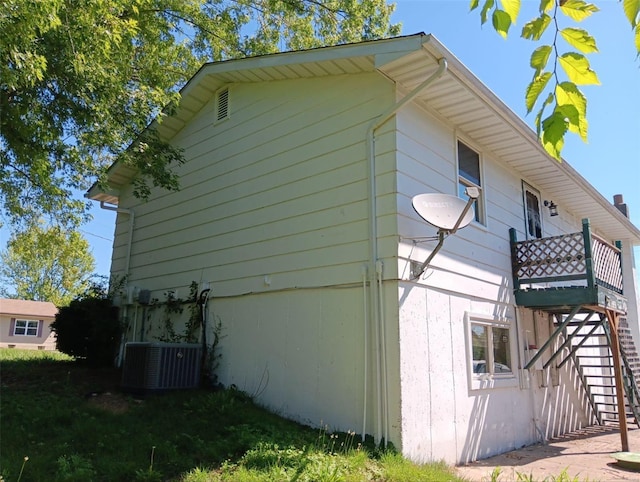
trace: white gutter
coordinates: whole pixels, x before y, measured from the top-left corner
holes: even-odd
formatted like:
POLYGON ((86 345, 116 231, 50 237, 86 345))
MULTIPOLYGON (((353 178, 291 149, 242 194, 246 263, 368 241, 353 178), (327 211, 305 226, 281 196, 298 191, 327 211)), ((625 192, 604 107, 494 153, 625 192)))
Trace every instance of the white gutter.
POLYGON ((132 240, 134 224, 134 211, 131 209, 121 208, 116 206, 112 206, 106 205, 105 201, 100 201, 100 208, 103 209, 129 215, 129 228, 127 246, 127 250, 125 262, 125 266, 124 275, 127 279, 129 274, 131 251, 132 245, 132 240))
MULTIPOLYGON (((383 431, 382 436, 386 444, 388 440, 388 420, 389 416, 388 403, 388 389, 386 382, 386 340, 384 315, 381 304, 382 290, 382 267, 378 259, 376 188, 376 176, 375 132, 404 106, 415 99, 426 87, 443 75, 447 68, 447 60, 440 57, 438 69, 429 77, 412 91, 372 121, 367 131, 366 139, 367 155, 369 170, 369 236, 370 240, 369 271, 373 278, 369 284, 371 294, 373 321, 376 328, 376 347, 378 416, 377 424, 378 432, 383 431), (382 352, 385 356, 381 357, 382 352)), ((367 333, 365 329, 365 352, 367 340, 367 333)), ((365 392, 364 399, 368 396, 365 392)))
POLYGON ((550 194, 555 198, 561 199, 562 203, 571 211, 578 214, 578 218, 589 217, 594 227, 607 232, 607 226, 601 226, 604 220, 613 219, 627 234, 619 233, 611 237, 618 239, 628 239, 635 246, 640 245, 640 230, 616 208, 593 186, 566 161, 559 162, 549 156, 540 142, 536 134, 526 122, 498 97, 459 60, 433 36, 429 34, 429 42, 424 44, 426 49, 433 55, 437 57, 446 55, 450 64, 449 69, 450 74, 478 97, 496 116, 507 124, 531 146, 546 161, 548 166, 552 166, 558 170, 558 174, 566 176, 560 184, 562 188, 558 190, 550 190, 550 194), (567 182, 574 183, 581 192, 580 198, 562 196, 562 191, 567 182), (583 207, 584 197, 584 192, 596 204, 583 207), (604 210, 598 212, 597 223, 592 212, 598 207, 604 210), (581 214, 591 212, 592 214, 581 214))

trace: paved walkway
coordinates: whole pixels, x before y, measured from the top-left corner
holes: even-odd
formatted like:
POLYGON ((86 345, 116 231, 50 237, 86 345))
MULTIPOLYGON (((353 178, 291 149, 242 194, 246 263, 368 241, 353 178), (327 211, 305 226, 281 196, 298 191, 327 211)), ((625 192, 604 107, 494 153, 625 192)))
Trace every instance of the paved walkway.
MULTIPOLYGON (((456 468, 458 475, 472 482, 489 482, 493 471, 496 467, 500 468, 499 482, 517 481, 519 473, 538 482, 544 481, 553 482, 564 470, 572 482, 575 476, 579 482, 587 481, 591 482, 640 481, 640 472, 635 472, 618 466, 610 454, 621 450, 620 434, 617 427, 592 427, 545 443, 527 447, 456 468)), ((628 432, 629 452, 640 452, 640 430, 631 428, 628 432)))

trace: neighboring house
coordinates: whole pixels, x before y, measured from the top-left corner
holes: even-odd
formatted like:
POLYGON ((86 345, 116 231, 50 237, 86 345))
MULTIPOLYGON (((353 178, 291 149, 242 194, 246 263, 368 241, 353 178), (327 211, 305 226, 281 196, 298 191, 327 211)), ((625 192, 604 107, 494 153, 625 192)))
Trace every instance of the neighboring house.
POLYGON ((0 299, 0 348, 15 348, 28 349, 55 350, 56 346, 55 336, 51 331, 50 326, 53 321, 58 310, 54 303, 14 299, 0 299))
MULTIPOLYGON (((275 412, 305 423, 369 434, 392 443, 411 459, 468 462, 613 418, 587 394, 583 380, 589 377, 564 347, 569 330, 592 329, 601 339, 608 322, 627 324, 638 344, 638 313, 633 246, 640 244, 640 231, 566 162, 559 163, 545 154, 533 131, 431 35, 419 35, 207 64, 182 89, 182 103, 174 115, 149 126, 184 151, 186 162, 176 168, 182 188, 177 193, 156 189, 147 203, 133 197, 131 181, 136 172, 116 162, 109 171, 110 191, 94 186, 87 196, 118 212, 111 273, 127 276, 129 296, 123 299, 128 341, 155 340, 163 331, 136 292, 161 300, 169 291, 185 299, 192 281, 211 291, 206 318, 221 322, 219 381, 245 391, 275 412), (462 194, 467 187, 480 188, 472 223, 449 237, 418 280, 411 276, 436 247, 438 230, 424 222, 412 208, 412 196, 423 193, 462 194), (603 252, 613 278, 604 288, 593 270, 601 258, 591 252, 603 252), (527 268, 543 267, 537 275, 527 268)), ((595 359, 608 349, 593 338, 587 351, 595 359)), ((605 379, 609 367, 596 370, 605 379)))

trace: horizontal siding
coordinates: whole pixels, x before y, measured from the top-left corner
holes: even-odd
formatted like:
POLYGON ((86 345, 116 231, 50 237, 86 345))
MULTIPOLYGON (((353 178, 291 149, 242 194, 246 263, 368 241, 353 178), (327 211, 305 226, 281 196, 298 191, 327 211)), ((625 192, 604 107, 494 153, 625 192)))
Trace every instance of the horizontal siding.
MULTIPOLYGON (((393 87, 384 79, 375 75, 356 76, 237 85, 230 85, 230 120, 214 124, 212 102, 174 139, 176 145, 185 149, 186 163, 179 167, 181 190, 177 192, 154 190, 151 200, 145 203, 124 195, 121 205, 135 210, 135 226, 131 263, 131 280, 152 289, 187 285, 193 280, 209 280, 218 296, 293 287, 360 282, 362 265, 367 262, 369 249, 367 192, 366 131, 372 119, 381 113, 393 99, 393 87), (267 286, 264 281, 266 274, 273 281, 267 286)), ((389 157, 388 166, 379 171, 379 177, 392 193, 396 184, 383 178, 393 175, 393 128, 384 125, 380 132, 379 152, 389 157)), ((114 246, 113 269, 123 269, 127 246, 128 221, 126 215, 119 215, 114 246)))
MULTIPOLYGON (((162 247, 139 256, 138 267, 143 267, 165 262, 179 261, 186 266, 194 256, 195 252, 200 257, 216 261, 218 267, 267 259, 278 256, 293 255, 299 253, 308 254, 313 251, 355 244, 348 236, 350 229, 366 231, 366 225, 365 221, 359 221, 357 227, 352 224, 343 224, 324 229, 319 229, 293 235, 284 236, 261 242, 261 250, 256 250, 254 244, 246 241, 238 245, 220 248, 216 246, 215 237, 212 242, 205 240, 196 243, 188 243, 183 250, 178 246, 162 247)), ((361 260, 359 256, 354 260, 361 260)))
POLYGON ((198 283, 209 282, 213 292, 211 298, 230 298, 257 293, 274 293, 296 289, 311 289, 321 287, 340 287, 357 285, 361 280, 345 284, 345 272, 361 273, 363 264, 359 262, 340 263, 340 270, 334 265, 317 266, 312 268, 273 274, 260 271, 261 264, 255 264, 255 271, 246 277, 238 277, 235 273, 233 278, 221 281, 221 274, 216 266, 204 266, 195 270, 190 267, 183 270, 173 270, 170 275, 159 275, 153 270, 142 270, 134 272, 135 276, 132 280, 131 285, 151 290, 153 298, 162 299, 167 289, 178 290, 181 297, 188 293, 190 284, 194 281, 198 283), (269 284, 264 282, 268 276, 269 284), (322 285, 318 284, 321 279, 322 285))
MULTIPOLYGON (((524 238, 524 214, 521 177, 502 163, 490 152, 484 151, 481 146, 474 146, 481 152, 483 163, 483 192, 486 216, 486 226, 474 223, 446 239, 442 248, 431 263, 426 283, 432 286, 489 300, 510 298, 511 291, 503 288, 512 284, 509 233, 511 226, 517 229, 520 240, 524 238)), ((408 278, 409 268, 408 259, 421 262, 425 260, 437 244, 437 240, 414 243, 413 239, 437 235, 437 229, 422 220, 414 211, 411 200, 414 195, 425 192, 457 193, 457 176, 455 156, 456 132, 417 107, 412 106, 401 112, 398 118, 398 194, 397 198, 398 228, 401 241, 398 253, 398 272, 408 278)), ((571 216, 565 214, 562 219, 550 218, 543 206, 543 224, 545 236, 574 231, 575 227, 571 216)), ((541 203, 545 198, 541 192, 541 203)))
MULTIPOLYGON (((211 206, 212 202, 226 202, 253 193, 265 192, 281 186, 285 182, 294 182, 312 179, 315 175, 354 163, 362 162, 364 158, 364 135, 365 125, 345 119, 344 124, 334 122, 330 132, 320 132, 317 127, 312 127, 309 134, 315 138, 313 142, 294 145, 300 142, 298 136, 290 136, 269 140, 267 144, 258 144, 249 151, 229 155, 233 148, 242 149, 242 144, 254 144, 256 140, 245 137, 242 142, 230 147, 224 158, 216 161, 210 160, 207 172, 197 171, 195 175, 187 174, 181 176, 182 191, 189 190, 189 196, 185 197, 177 193, 163 193, 155 199, 153 205, 140 204, 141 214, 150 214, 145 223, 163 222, 168 218, 165 209, 173 209, 184 214, 184 208, 190 205, 211 206)), ((210 144, 211 152, 218 159, 223 148, 213 138, 210 144)), ((360 178, 367 176, 363 165, 360 178)), ((169 217, 176 214, 170 211, 169 217)))
MULTIPOLYGON (((296 271, 301 273, 320 265, 324 267, 331 266, 338 268, 344 264, 360 258, 360 252, 366 253, 367 242, 356 243, 352 242, 348 244, 329 246, 290 253, 260 257, 250 257, 252 259, 226 263, 223 258, 215 258, 205 253, 190 253, 186 256, 164 261, 156 261, 136 268, 136 277, 151 278, 158 276, 165 276, 167 272, 175 273, 179 272, 198 273, 205 268, 214 267, 212 272, 215 276, 212 281, 261 276, 296 271), (212 266, 214 260, 219 262, 212 266), (322 263, 318 263, 318 259, 322 259, 322 263)), ((251 252, 246 247, 245 252, 251 252)), ((326 284, 322 282, 319 286, 326 284)))
MULTIPOLYGON (((329 208, 304 214, 273 220, 264 220, 258 224, 250 225, 242 224, 244 218, 250 215, 238 216, 229 222, 230 227, 227 231, 212 230, 210 222, 184 229, 184 233, 174 232, 137 242, 134 247, 134 254, 146 254, 162 259, 162 250, 180 249, 185 255, 189 252, 215 253, 243 246, 252 246, 258 238, 265 246, 265 250, 255 254, 263 256, 271 252, 266 248, 269 244, 280 243, 292 248, 298 244, 304 250, 313 239, 313 244, 322 243, 324 244, 347 240, 349 232, 359 232, 362 240, 367 238, 366 226, 362 226, 363 220, 359 218, 361 210, 366 208, 365 201, 354 199, 351 203, 345 193, 342 200, 340 191, 332 190, 304 200, 310 205, 310 209, 318 205, 314 200, 333 196, 332 201, 341 203, 329 208)), ((284 204, 280 210, 286 214, 289 206, 284 204)), ((222 255, 228 258, 228 253, 222 255)))
MULTIPOLYGON (((215 192, 203 199, 195 199, 191 204, 191 210, 188 203, 181 206, 181 210, 174 208, 168 208, 162 211, 167 214, 166 220, 162 220, 157 212, 146 216, 141 216, 138 226, 146 230, 142 235, 146 237, 154 237, 163 233, 167 223, 177 223, 176 227, 182 229, 205 222, 217 222, 226 220, 234 225, 229 229, 253 225, 240 218, 246 216, 256 219, 256 223, 267 223, 311 211, 315 211, 352 202, 362 196, 362 190, 366 185, 360 174, 363 166, 352 164, 302 180, 291 180, 283 190, 283 185, 270 187, 267 191, 246 191, 238 189, 222 189, 223 193, 215 192), (331 191, 331 195, 326 194, 331 191)), ((255 184, 259 186, 259 180, 255 180, 255 184)))

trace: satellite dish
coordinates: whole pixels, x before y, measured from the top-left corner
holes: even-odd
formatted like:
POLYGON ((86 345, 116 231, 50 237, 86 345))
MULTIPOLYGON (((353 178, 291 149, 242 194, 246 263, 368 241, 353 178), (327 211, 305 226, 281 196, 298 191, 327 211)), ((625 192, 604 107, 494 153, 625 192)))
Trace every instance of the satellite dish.
POLYGON ((453 231, 467 226, 475 217, 473 209, 470 205, 471 198, 468 202, 456 196, 438 193, 426 193, 417 195, 412 198, 412 203, 415 210, 425 221, 443 231, 453 231))
POLYGON ((429 256, 420 266, 412 267, 412 279, 418 279, 443 245, 446 236, 453 234, 459 229, 468 225, 475 217, 472 205, 479 196, 479 189, 475 187, 466 187, 465 194, 469 197, 466 201, 456 196, 438 193, 428 193, 416 195, 412 199, 413 206, 417 213, 427 222, 438 228, 438 243, 429 256))

